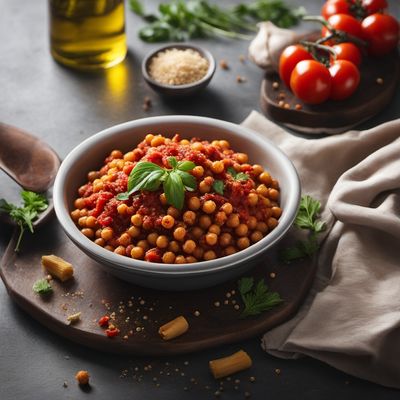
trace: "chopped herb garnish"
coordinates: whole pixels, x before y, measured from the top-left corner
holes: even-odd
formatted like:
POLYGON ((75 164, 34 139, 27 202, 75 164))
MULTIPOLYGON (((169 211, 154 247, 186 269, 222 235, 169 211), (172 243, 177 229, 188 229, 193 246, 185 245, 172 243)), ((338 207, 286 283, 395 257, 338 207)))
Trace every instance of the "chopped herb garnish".
POLYGON ((50 293, 53 291, 52 287, 49 282, 45 279, 40 279, 35 282, 32 289, 33 289, 34 292, 41 295, 45 295, 50 293))
POLYGON ((227 171, 235 180, 240 181, 245 181, 249 179, 249 177, 246 173, 240 172, 238 173, 233 167, 229 167, 227 170, 227 171))
POLYGON ((283 301, 278 293, 269 291, 269 290, 262 278, 255 286, 254 283, 254 278, 250 277, 243 277, 238 282, 238 288, 245 307, 241 315, 241 318, 257 315, 274 307, 282 303, 283 301))
POLYGON ((168 161, 172 169, 167 169, 163 168, 158 165, 151 162, 141 161, 133 168, 129 176, 127 192, 121 193, 117 195, 117 200, 127 200, 130 195, 140 190, 157 191, 162 183, 166 198, 168 203, 179 209, 183 209, 185 191, 195 191, 197 183, 195 177, 187 172, 193 169, 196 165, 190 161, 177 161, 175 157, 169 157, 168 161))
POLYGON ((14 250, 18 253, 21 240, 27 227, 31 233, 34 233, 33 222, 41 212, 47 209, 48 205, 47 199, 43 195, 28 191, 22 191, 21 195, 23 202, 23 206, 19 207, 13 204, 9 203, 4 199, 0 199, 0 212, 5 212, 16 222, 20 229, 20 234, 18 238, 16 246, 14 250))
POLYGON ((294 224, 295 226, 301 229, 309 230, 309 235, 307 240, 299 241, 292 247, 285 248, 280 252, 280 256, 283 261, 288 263, 294 260, 313 256, 318 251, 319 245, 317 239, 317 235, 326 229, 326 223, 318 219, 321 206, 320 202, 307 195, 301 198, 299 209, 294 224))
POLYGON ((224 193, 224 182, 221 180, 215 180, 212 186, 214 190, 217 194, 223 195, 224 193))

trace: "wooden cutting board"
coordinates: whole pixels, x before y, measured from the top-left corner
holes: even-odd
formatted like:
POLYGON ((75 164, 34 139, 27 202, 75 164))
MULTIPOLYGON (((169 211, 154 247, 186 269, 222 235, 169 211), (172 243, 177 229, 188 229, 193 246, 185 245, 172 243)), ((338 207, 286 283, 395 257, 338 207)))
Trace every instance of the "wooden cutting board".
POLYGON ((267 74, 262 82, 260 96, 261 108, 270 118, 293 130, 308 134, 335 134, 344 132, 383 111, 391 101, 398 88, 398 83, 400 72, 399 54, 395 53, 381 58, 365 58, 360 68, 361 79, 359 87, 353 95, 347 99, 340 101, 334 101, 330 100, 318 105, 308 105, 298 99, 280 79, 278 74, 267 74), (279 105, 280 101, 289 105, 289 109, 279 105), (295 109, 296 105, 300 105, 300 110, 295 109))
MULTIPOLYGON (((13 251, 16 239, 14 235, 1 261, 0 274, 11 297, 29 314, 51 330, 71 340, 90 347, 109 352, 137 355, 168 355, 192 352, 215 346, 239 341, 259 335, 290 318, 296 311, 310 288, 315 272, 314 264, 309 261, 299 262, 288 265, 279 265, 272 261, 274 256, 267 256, 261 264, 244 276, 254 276, 256 280, 264 278, 271 290, 278 292, 284 300, 283 304, 256 317, 239 318, 242 307, 236 281, 203 290, 187 292, 162 292, 139 287, 120 280, 104 272, 99 265, 79 250, 66 236, 54 216, 48 223, 33 235, 25 234, 21 251, 18 255, 13 251), (52 280, 53 292, 49 297, 41 297, 33 292, 32 286, 35 281, 46 276, 41 266, 41 255, 55 254, 72 263, 75 270, 74 279, 64 283, 52 280), (179 315, 184 315, 191 326, 186 334, 168 342, 163 341, 158 334, 159 326, 179 315), (103 315, 115 315, 114 324, 122 331, 118 337, 107 338, 103 329, 98 326, 97 321, 103 315), (67 316, 81 311, 81 321, 71 325, 67 322, 67 316), (240 310, 235 310, 234 304, 239 304, 240 310), (220 302, 219 308, 213 303, 220 302)), ((291 241, 290 233, 285 242, 291 241)))

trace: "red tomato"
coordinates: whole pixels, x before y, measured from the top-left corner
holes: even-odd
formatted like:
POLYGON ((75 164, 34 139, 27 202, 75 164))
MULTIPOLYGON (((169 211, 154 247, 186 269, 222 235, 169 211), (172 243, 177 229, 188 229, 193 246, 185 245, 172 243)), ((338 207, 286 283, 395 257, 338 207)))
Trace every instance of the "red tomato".
POLYGON ((290 86, 290 77, 293 70, 298 62, 308 59, 312 59, 311 54, 306 51, 301 45, 292 45, 285 48, 280 57, 279 64, 279 73, 280 77, 289 88, 290 86))
POLYGON ((332 80, 332 84, 331 89, 330 98, 334 100, 342 100, 347 98, 352 95, 357 88, 359 84, 360 80, 360 74, 358 69, 352 62, 345 60, 337 60, 330 66, 329 70, 332 80))
POLYGON ((351 14, 350 9, 349 2, 346 0, 328 0, 323 6, 321 10, 321 14, 326 20, 331 16, 337 14, 351 14))
MULTIPOLYGON (((334 29, 345 32, 358 38, 363 39, 363 32, 361 27, 361 23, 355 18, 350 15, 342 14, 336 14, 328 18, 328 22, 334 29)), ((329 32, 327 28, 323 27, 322 30, 322 36, 325 37, 329 35, 329 32)))
POLYGON ((336 52, 337 56, 336 60, 347 60, 351 62, 358 67, 361 63, 362 59, 362 55, 361 52, 358 47, 354 44, 350 42, 344 42, 333 46, 333 50, 336 52))
POLYGON ((370 15, 386 9, 388 5, 386 0, 362 0, 361 5, 362 3, 362 7, 366 10, 368 16, 369 15, 370 15))
POLYGON ((362 29, 364 37, 368 42, 368 53, 374 56, 381 56, 389 53, 396 48, 399 40, 399 25, 396 19, 390 15, 377 13, 369 16, 362 21, 362 29))
POLYGON ((313 104, 318 104, 323 102, 329 98, 331 89, 331 77, 327 68, 322 64, 314 60, 304 60, 299 62, 293 70, 290 81, 290 86, 295 95, 306 103, 313 104))
POLYGON ((161 256, 160 250, 157 248, 150 248, 145 254, 145 258, 144 256, 145 261, 152 262, 160 263, 162 259, 161 256))

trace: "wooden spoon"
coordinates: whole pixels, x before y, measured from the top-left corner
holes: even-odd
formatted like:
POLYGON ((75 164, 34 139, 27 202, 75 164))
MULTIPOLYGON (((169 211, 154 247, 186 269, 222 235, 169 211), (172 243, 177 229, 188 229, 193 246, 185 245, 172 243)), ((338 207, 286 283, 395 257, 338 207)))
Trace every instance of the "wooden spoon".
POLYGON ((32 135, 18 128, 0 123, 0 168, 4 171, 16 182, 25 189, 37 192, 45 192, 52 184, 54 180, 60 164, 60 160, 57 154, 44 142, 32 135))
MULTIPOLYGON (((53 212, 53 203, 51 190, 49 190, 53 183, 60 164, 60 160, 58 156, 52 148, 44 142, 32 135, 18 128, 0 123, 0 168, 4 171, 18 184, 25 189, 40 193, 46 192, 49 203, 48 207, 34 222, 34 226, 36 227, 44 223, 53 212)), ((15 226, 15 223, 7 215, 0 213, 0 219, 15 226)))

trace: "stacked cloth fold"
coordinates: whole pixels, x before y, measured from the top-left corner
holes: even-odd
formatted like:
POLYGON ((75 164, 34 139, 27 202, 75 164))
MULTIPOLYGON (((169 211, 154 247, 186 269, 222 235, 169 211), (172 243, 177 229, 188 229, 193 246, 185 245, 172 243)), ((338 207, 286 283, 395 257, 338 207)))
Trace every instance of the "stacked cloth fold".
POLYGON ((253 111, 242 124, 261 133, 278 145, 294 163, 300 176, 303 194, 308 194, 321 201, 323 208, 322 219, 329 223, 317 259, 317 274, 310 293, 295 317, 265 334, 262 340, 262 347, 269 353, 282 358, 294 358, 305 355, 315 358, 352 375, 391 387, 400 388, 400 119, 389 122, 366 131, 353 131, 320 139, 307 139, 294 136, 253 111))

